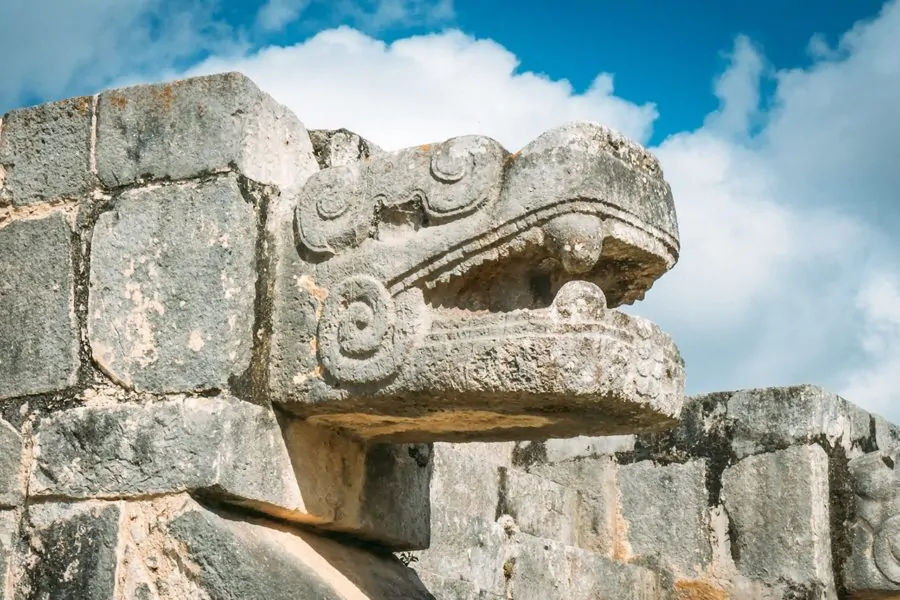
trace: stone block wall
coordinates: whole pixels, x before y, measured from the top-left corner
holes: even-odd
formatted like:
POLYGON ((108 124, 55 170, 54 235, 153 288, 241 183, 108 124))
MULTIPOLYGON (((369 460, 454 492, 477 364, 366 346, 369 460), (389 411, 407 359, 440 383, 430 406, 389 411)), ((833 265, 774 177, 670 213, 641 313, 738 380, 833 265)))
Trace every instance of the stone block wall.
POLYGON ((313 131, 242 75, 232 73, 159 85, 139 86, 12 111, 0 121, 0 600, 349 599, 799 599, 900 598, 900 429, 815 386, 763 389, 683 398, 684 365, 673 342, 656 325, 613 309, 639 298, 678 258, 674 203, 657 163, 643 148, 594 123, 554 129, 514 154, 487 138, 471 136, 389 153, 349 131, 313 131))
POLYGON ((898 541, 895 528, 900 484, 893 466, 900 436, 899 428, 818 387, 796 386, 694 396, 686 402, 680 426, 667 433, 645 435, 563 439, 499 444, 434 445, 435 468, 432 486, 432 543, 430 549, 416 553, 412 566, 436 597, 463 600, 491 598, 586 600, 596 598, 672 600, 886 598, 900 597, 897 554, 879 548, 876 538, 898 541))

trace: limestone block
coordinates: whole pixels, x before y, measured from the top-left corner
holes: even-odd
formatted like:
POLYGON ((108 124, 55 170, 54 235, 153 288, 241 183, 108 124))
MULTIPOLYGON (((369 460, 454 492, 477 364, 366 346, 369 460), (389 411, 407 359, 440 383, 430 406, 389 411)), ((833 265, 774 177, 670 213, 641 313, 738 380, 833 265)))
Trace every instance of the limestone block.
POLYGON ((46 599, 113 600, 116 588, 117 560, 117 548, 120 538, 119 525, 122 506, 118 503, 90 502, 74 504, 50 503, 33 505, 28 508, 24 526, 24 539, 20 548, 21 556, 14 566, 14 587, 16 600, 46 599))
POLYGON ((292 185, 312 149, 307 132, 297 117, 240 73, 225 73, 162 84, 144 85, 109 91, 100 95, 97 126, 97 169, 101 181, 110 188, 126 185, 141 179, 183 179, 233 169, 258 182, 286 187, 292 185))
POLYGON ((0 419, 0 507, 15 507, 21 505, 25 497, 25 480, 22 437, 17 430, 4 420, 0 419))
POLYGON ((699 459, 682 464, 659 465, 646 461, 620 466, 618 475, 622 516, 626 522, 627 541, 632 555, 657 558, 682 577, 688 577, 702 573, 710 563, 712 551, 708 534, 708 492, 706 486, 707 460, 699 459))
POLYGON ((91 150, 93 97, 77 97, 70 99, 12 111, 4 116, 0 125, 0 206, 10 203, 16 207, 54 200, 75 199, 85 196, 96 183, 96 178, 91 172, 90 156, 91 150))
POLYGON ((834 598, 829 517, 828 455, 818 445, 805 445, 745 458, 724 471, 722 478, 724 506, 731 523, 731 545, 737 568, 748 577, 770 585, 778 583, 825 590, 827 598, 834 598))
POLYGON ((353 162, 366 159, 372 155, 384 152, 379 147, 355 133, 345 129, 337 130, 310 130, 309 134, 315 155, 320 167, 325 168, 347 165, 353 162))
POLYGON ((173 392, 226 387, 232 377, 240 376, 249 366, 253 341, 254 305, 256 276, 255 263, 256 217, 254 207, 243 198, 235 176, 228 175, 204 182, 159 186, 127 191, 116 199, 113 209, 100 215, 93 234, 88 319, 88 333, 94 359, 109 376, 126 387, 157 392, 173 392))
POLYGON ((399 549, 427 547, 429 531, 428 485, 431 467, 427 447, 367 447, 332 433, 298 425, 286 425, 284 434, 271 410, 221 395, 215 398, 190 397, 147 404, 121 404, 81 407, 55 413, 41 420, 35 431, 35 460, 31 470, 29 492, 32 497, 99 498, 129 498, 189 491, 291 520, 351 533, 399 549))
POLYGON ((480 589, 472 583, 458 578, 441 576, 417 567, 414 563, 412 566, 416 572, 423 584, 435 598, 442 600, 504 600, 506 596, 491 593, 480 589))
POLYGON ((521 532, 537 537, 555 540, 568 545, 575 545, 579 503, 578 493, 573 489, 565 487, 546 478, 512 469, 500 469, 501 496, 498 511, 512 517, 521 532))
POLYGON ((123 570, 125 597, 177 600, 184 598, 220 598, 224 600, 275 600, 301 598, 329 600, 387 600, 395 598, 433 600, 416 575, 388 553, 375 553, 288 527, 249 518, 237 519, 210 511, 186 496, 129 504, 128 509, 130 536, 123 552, 128 568, 123 570))
POLYGON ((658 600, 664 593, 657 574, 650 570, 636 565, 619 563, 610 559, 548 540, 543 540, 524 535, 516 537, 516 544, 505 565, 505 571, 508 575, 509 598, 516 600, 546 600, 550 598, 565 598, 571 600, 658 600))
POLYGON ((309 421, 347 429, 359 437, 387 442, 498 441, 653 431, 674 425, 683 400, 683 363, 672 341, 650 322, 610 309, 640 298, 652 282, 675 263, 678 245, 673 202, 655 160, 638 146, 594 123, 581 123, 548 132, 512 156, 489 137, 466 136, 352 161, 363 153, 353 135, 333 135, 317 142, 324 165, 340 162, 311 175, 295 196, 294 257, 280 256, 274 284, 273 330, 269 376, 273 400, 309 421))
POLYGON ((78 331, 74 313, 71 232, 62 214, 52 214, 42 219, 14 221, 0 228, 0 340, 0 398, 5 398, 58 391, 75 384, 79 364, 78 351, 78 331))
MULTIPOLYGON (((0 581, 7 582, 11 581, 14 564, 14 558, 19 537, 19 533, 20 513, 17 511, 7 510, 5 511, 0 511, 0 581)), ((5 600, 13 600, 14 595, 9 593, 8 585, 4 585, 0 592, 0 599, 5 600)))
POLYGON ((851 553, 843 565, 844 585, 854 598, 887 598, 900 596, 900 501, 900 446, 889 450, 882 450, 866 454, 851 461, 849 466, 854 494, 854 520, 849 525, 848 532, 851 553))
POLYGON ((734 393, 727 402, 727 419, 732 432, 731 448, 739 458, 770 449, 797 444, 809 443, 823 437, 833 444, 839 444, 849 451, 853 443, 870 435, 870 415, 866 412, 840 397, 817 386, 804 385, 790 387, 747 390, 734 393))

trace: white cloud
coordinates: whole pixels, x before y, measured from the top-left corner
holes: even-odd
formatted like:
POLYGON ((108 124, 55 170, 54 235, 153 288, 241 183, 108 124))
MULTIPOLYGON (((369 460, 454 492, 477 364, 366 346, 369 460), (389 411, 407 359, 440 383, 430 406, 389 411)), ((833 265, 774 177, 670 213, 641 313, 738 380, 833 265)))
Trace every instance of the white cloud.
POLYGON ((280 31, 287 25, 297 20, 302 13, 310 5, 310 0, 268 0, 259 10, 256 17, 256 27, 265 32, 280 31))

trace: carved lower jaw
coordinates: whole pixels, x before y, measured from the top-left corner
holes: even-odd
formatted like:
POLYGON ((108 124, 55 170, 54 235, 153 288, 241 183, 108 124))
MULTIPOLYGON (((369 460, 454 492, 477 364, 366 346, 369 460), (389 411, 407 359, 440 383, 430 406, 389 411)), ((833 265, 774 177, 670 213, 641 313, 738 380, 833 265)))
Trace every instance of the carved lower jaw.
POLYGON ((342 398, 302 407, 311 421, 347 429, 357 437, 391 442, 530 439, 584 435, 614 435, 672 427, 682 406, 684 374, 683 363, 671 339, 649 321, 606 308, 603 292, 593 283, 574 281, 562 286, 549 308, 498 313, 470 313, 462 310, 433 312, 428 333, 407 351, 395 376, 384 384, 321 389, 317 391, 333 398, 336 391, 342 398))

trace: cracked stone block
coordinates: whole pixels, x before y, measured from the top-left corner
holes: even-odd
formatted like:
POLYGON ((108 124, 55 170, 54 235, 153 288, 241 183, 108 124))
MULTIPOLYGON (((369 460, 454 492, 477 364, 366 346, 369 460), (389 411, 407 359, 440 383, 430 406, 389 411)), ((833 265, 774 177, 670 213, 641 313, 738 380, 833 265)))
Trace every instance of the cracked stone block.
POLYGON ((117 503, 89 502, 73 504, 54 503, 36 504, 28 507, 23 526, 23 542, 19 551, 22 556, 15 562, 15 600, 111 600, 115 599, 121 505, 117 503))
POLYGON ((79 363, 79 336, 74 312, 71 232, 63 214, 52 214, 44 218, 13 221, 0 228, 0 340, 0 399, 58 391, 75 384, 79 363))
POLYGON ((891 449, 872 452, 850 461, 849 467, 854 495, 853 518, 847 529, 851 553, 842 566, 844 585, 853 598, 900 598, 900 511, 900 445, 891 449))
POLYGON ((192 182, 130 190, 119 195, 111 209, 99 216, 93 235, 88 316, 88 335, 95 362, 111 377, 125 387, 155 392, 173 392, 222 388, 249 368, 253 339, 254 308, 256 273, 256 215, 253 205, 244 198, 234 174, 199 183, 192 182))
POLYGON ((16 507, 23 503, 25 496, 25 480, 22 437, 16 429, 6 421, 0 419, 0 507, 16 507))
POLYGON ((329 432, 287 425, 284 432, 270 409, 222 396, 214 398, 191 397, 145 404, 126 403, 76 408, 48 415, 37 424, 34 438, 36 458, 30 471, 30 497, 103 498, 130 498, 187 491, 299 522, 352 533, 397 549, 427 547, 429 538, 429 504, 430 452, 426 446, 367 447, 329 432))
POLYGON ((279 524, 246 517, 238 519, 211 511, 183 495, 127 505, 130 535, 124 550, 125 561, 132 567, 124 569, 122 587, 127 597, 171 599, 192 598, 214 598, 226 600, 286 600, 298 598, 329 600, 359 599, 386 600, 395 598, 434 600, 414 573, 388 552, 370 551, 279 524))
POLYGON ((97 179, 91 172, 90 156, 91 148, 93 99, 89 97, 77 97, 60 101, 12 111, 4 116, 0 125, 0 206, 10 203, 15 206, 31 205, 52 200, 77 199, 89 194, 97 179))
POLYGON ((805 445, 748 457, 725 469, 722 478, 722 494, 725 508, 730 520, 731 546, 737 568, 747 577, 771 585, 779 583, 820 590, 829 598, 834 598, 829 510, 828 456, 819 445, 805 445))
POLYGON ((594 435, 620 435, 665 429, 676 423, 683 399, 683 363, 673 342, 651 322, 612 309, 641 299, 650 285, 676 263, 678 243, 673 200, 654 158, 637 145, 595 123, 577 123, 549 131, 513 155, 485 136, 467 136, 352 160, 364 154, 355 141, 336 158, 330 155, 335 138, 318 144, 324 165, 341 162, 311 174, 296 194, 293 231, 278 246, 295 250, 276 270, 269 382, 273 401, 303 419, 351 431, 358 437, 386 442, 503 441, 594 435))
POLYGON ((510 469, 500 469, 500 504, 497 511, 511 516, 521 532, 537 537, 555 540, 570 545, 575 545, 579 497, 576 491, 539 476, 510 469))
POLYGON ((648 569, 637 565, 620 563, 589 552, 552 541, 522 535, 516 537, 516 541, 508 556, 504 569, 508 576, 509 597, 519 600, 546 600, 550 598, 564 598, 571 600, 615 599, 620 600, 658 600, 664 593, 658 574, 648 569))
POLYGON ((296 183, 298 175, 313 150, 304 126, 291 111, 260 90, 250 79, 239 73, 224 73, 161 84, 143 85, 109 91, 100 95, 97 125, 97 167, 100 180, 109 187, 123 186, 144 179, 183 179, 234 169, 256 182, 287 187, 296 183))
POLYGON ((620 466, 618 474, 622 518, 626 521, 625 533, 631 556, 657 557, 677 574, 690 577, 703 572, 711 563, 712 551, 708 534, 708 492, 706 486, 707 463, 704 458, 681 464, 659 465, 646 461, 620 466))
POLYGON ((852 444, 870 435, 870 415, 844 399, 817 386, 803 385, 799 386, 745 390, 731 394, 727 404, 727 420, 732 431, 731 448, 738 458, 765 451, 772 448, 812 442, 823 436, 830 444, 839 444, 850 452, 852 444))

